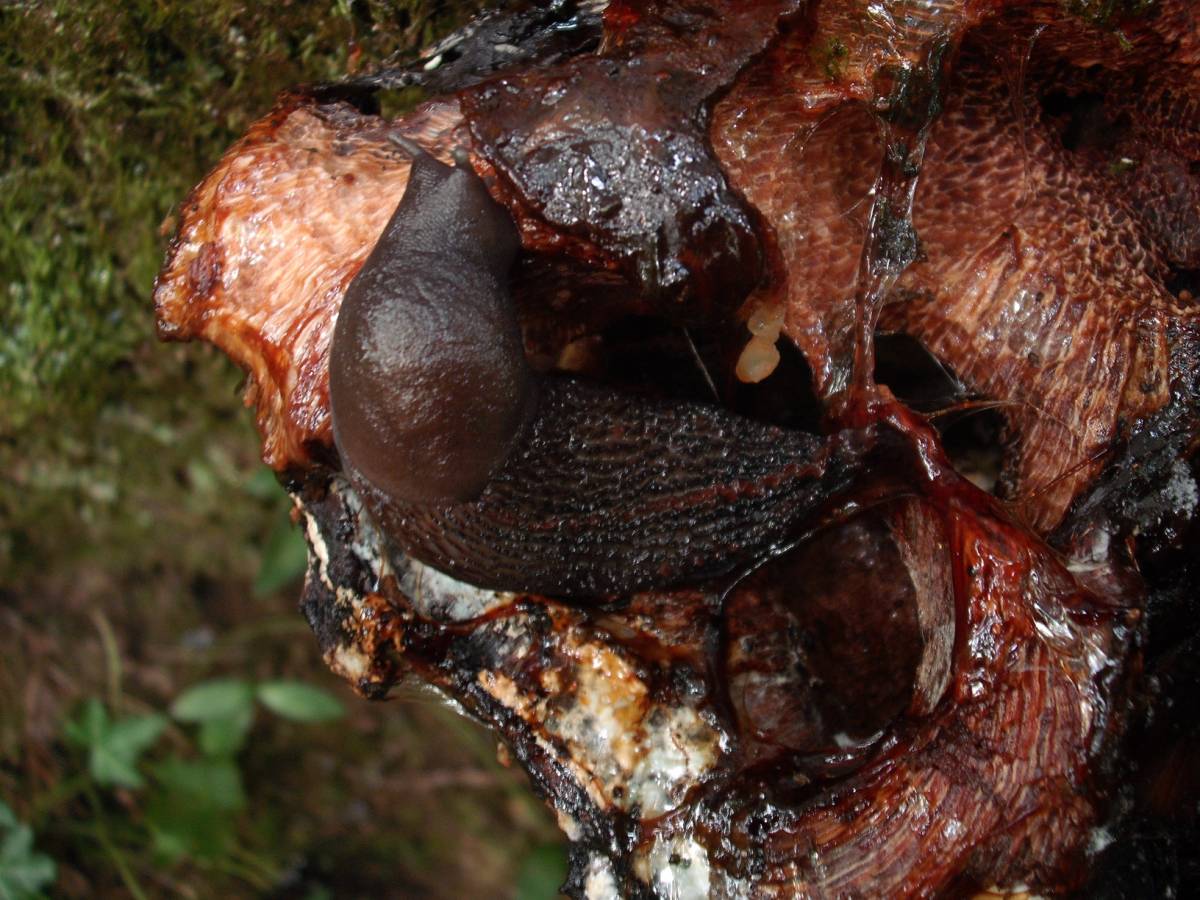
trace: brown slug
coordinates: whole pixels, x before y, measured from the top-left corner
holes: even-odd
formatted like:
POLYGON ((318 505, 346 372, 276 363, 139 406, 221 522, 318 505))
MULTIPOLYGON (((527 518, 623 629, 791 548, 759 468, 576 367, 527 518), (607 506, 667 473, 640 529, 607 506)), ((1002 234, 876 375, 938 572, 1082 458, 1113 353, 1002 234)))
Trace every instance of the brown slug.
POLYGON ((413 166, 405 194, 375 247, 348 289, 336 323, 331 353, 330 394, 335 441, 345 467, 385 535, 407 554, 468 582, 489 588, 571 597, 594 597, 720 576, 750 564, 790 537, 794 524, 846 480, 847 467, 814 435, 770 427, 714 406, 643 398, 561 376, 538 377, 528 365, 506 278, 520 244, 514 224, 463 159, 449 167, 412 145, 413 166))

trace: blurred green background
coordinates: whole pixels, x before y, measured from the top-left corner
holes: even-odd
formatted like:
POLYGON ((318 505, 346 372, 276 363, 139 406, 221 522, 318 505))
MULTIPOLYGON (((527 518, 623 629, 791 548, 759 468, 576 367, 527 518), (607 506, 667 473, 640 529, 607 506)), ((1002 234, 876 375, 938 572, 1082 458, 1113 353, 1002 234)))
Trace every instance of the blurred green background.
POLYGON ((294 83, 335 78, 429 43, 485 4, 380 0, 254 4, 232 0, 105 3, 81 1, 0 5, 0 792, 0 897, 406 897, 541 898, 553 896, 565 865, 558 833, 519 775, 498 765, 494 740, 426 695, 401 695, 386 703, 360 701, 326 671, 296 605, 304 552, 282 492, 258 460, 257 440, 238 393, 242 375, 220 355, 201 345, 159 345, 154 339, 150 291, 182 198, 279 90, 294 83))

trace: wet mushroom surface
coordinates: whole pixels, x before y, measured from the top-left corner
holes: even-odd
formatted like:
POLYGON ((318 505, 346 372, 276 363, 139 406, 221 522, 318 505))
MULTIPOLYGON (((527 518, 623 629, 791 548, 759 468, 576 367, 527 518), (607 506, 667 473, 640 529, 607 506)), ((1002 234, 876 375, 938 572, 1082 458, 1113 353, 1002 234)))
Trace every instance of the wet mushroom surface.
POLYGON ((1196 543, 1200 252, 1200 13, 1186 0, 950 0, 694 3, 618 1, 519 5, 487 14, 410 65, 285 92, 189 196, 154 294, 161 337, 212 342, 244 368, 266 459, 290 492, 310 549, 302 606, 329 666, 371 698, 406 679, 425 683, 496 732, 556 814, 573 847, 567 893, 577 897, 809 897, 1066 894, 1135 896, 1149 884, 1181 892, 1198 876, 1187 836, 1197 829, 1196 543), (380 91, 422 85, 428 99, 395 119, 379 115, 380 91))

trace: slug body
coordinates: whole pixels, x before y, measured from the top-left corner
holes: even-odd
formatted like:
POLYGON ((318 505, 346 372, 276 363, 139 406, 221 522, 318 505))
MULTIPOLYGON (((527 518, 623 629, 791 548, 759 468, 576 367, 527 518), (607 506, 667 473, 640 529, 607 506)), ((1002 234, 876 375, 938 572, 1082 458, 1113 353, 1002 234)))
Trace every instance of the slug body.
POLYGON ((578 598, 603 596, 720 576, 761 558, 793 534, 797 522, 848 481, 849 466, 818 437, 756 423, 717 407, 638 397, 564 377, 539 377, 528 367, 506 278, 520 241, 509 217, 466 166, 447 166, 417 152, 406 193, 376 246, 347 291, 336 327, 331 354, 330 394, 335 438, 344 466, 380 528, 401 550, 449 574, 482 587, 578 598))

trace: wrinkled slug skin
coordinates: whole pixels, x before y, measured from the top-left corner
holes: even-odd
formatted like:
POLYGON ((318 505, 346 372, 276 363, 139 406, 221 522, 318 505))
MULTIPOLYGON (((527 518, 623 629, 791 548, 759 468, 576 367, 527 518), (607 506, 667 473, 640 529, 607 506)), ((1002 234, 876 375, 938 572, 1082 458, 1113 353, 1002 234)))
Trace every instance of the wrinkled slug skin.
POLYGON ((711 406, 644 399, 562 377, 537 378, 527 364, 505 279, 518 247, 516 228, 466 166, 449 167, 423 153, 416 156, 407 190, 380 239, 346 293, 332 343, 330 389, 335 440, 343 461, 380 526, 399 549, 481 587, 576 597, 592 597, 722 575, 765 555, 843 479, 845 466, 828 467, 824 443, 810 435, 768 427, 711 406))
POLYGON ((356 479, 356 487, 384 532, 409 554, 464 581, 489 588, 585 599, 722 576, 762 557, 788 538, 801 520, 849 480, 848 456, 812 435, 765 426, 713 406, 637 397, 575 379, 546 377, 540 385, 538 409, 509 458, 476 501, 456 504, 410 504, 393 502, 380 491, 356 479))

